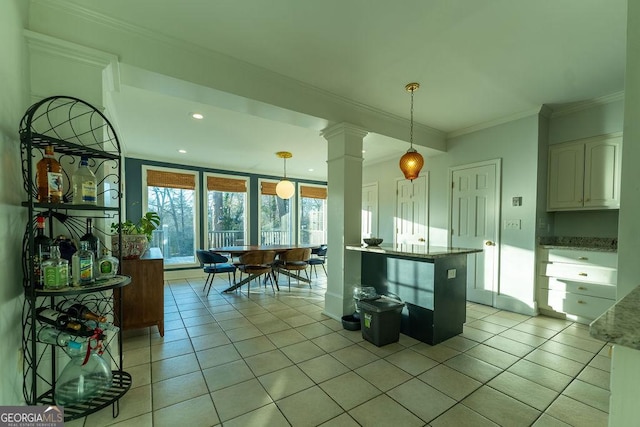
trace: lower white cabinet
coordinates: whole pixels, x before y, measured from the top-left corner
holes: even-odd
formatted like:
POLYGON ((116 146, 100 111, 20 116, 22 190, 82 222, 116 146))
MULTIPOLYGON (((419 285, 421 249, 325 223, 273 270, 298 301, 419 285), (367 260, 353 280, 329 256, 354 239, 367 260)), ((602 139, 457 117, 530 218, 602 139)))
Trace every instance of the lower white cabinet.
POLYGON ((616 297, 617 271, 617 253, 580 250, 573 249, 541 248, 539 252, 539 265, 537 285, 537 295, 538 307, 541 313, 560 316, 583 323, 589 323, 602 314, 615 303, 616 297))

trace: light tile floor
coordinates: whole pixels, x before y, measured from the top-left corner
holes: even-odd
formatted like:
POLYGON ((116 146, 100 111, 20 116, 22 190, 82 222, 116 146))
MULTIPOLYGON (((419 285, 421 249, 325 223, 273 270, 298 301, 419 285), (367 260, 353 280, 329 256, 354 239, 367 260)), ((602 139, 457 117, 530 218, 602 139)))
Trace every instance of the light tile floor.
POLYGON ((75 426, 243 426, 482 426, 606 426, 609 400, 609 346, 590 337, 586 325, 542 316, 532 317, 469 303, 463 334, 433 347, 401 334, 399 342, 379 348, 363 339, 360 332, 343 330, 341 323, 322 314, 327 278, 314 279, 313 287, 292 284, 290 293, 285 285, 277 294, 254 283, 249 297, 245 291, 221 295, 227 283, 218 278, 208 298, 202 293, 203 280, 174 281, 165 287, 165 337, 159 337, 156 327, 125 332, 123 365, 133 378, 132 389, 121 399, 119 416, 113 419, 111 407, 66 425, 75 426))

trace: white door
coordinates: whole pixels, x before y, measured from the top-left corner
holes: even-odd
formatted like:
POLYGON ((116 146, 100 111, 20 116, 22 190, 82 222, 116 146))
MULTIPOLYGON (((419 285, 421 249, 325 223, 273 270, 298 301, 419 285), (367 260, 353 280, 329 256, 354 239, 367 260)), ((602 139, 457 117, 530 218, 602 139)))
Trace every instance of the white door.
POLYGON ((452 186, 451 209, 451 246, 457 247, 483 249, 482 253, 468 255, 467 278, 467 300, 488 305, 494 305, 497 288, 498 260, 498 246, 500 194, 500 159, 492 161, 457 167, 450 170, 452 186))
POLYGON ((372 184, 364 185, 362 189, 362 204, 361 213, 362 217, 361 222, 362 231, 361 236, 363 238, 374 237, 378 237, 378 186, 377 182, 372 184))
POLYGON ((426 175, 422 175, 412 181, 406 180, 398 180, 397 185, 396 229, 395 243, 399 244, 419 244, 423 245, 427 244, 427 221, 428 179, 426 175))

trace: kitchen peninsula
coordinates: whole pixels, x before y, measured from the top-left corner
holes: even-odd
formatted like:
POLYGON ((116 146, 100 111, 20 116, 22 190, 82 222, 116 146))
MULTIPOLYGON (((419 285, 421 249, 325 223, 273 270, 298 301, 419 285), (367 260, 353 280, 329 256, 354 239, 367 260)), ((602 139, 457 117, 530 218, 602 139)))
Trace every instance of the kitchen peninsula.
POLYGON ((461 333, 466 317, 466 273, 467 255, 483 251, 478 249, 455 248, 400 244, 401 245, 384 245, 380 247, 353 245, 346 246, 347 250, 362 252, 361 265, 361 278, 362 286, 371 286, 376 288, 378 294, 395 295, 406 303, 402 313, 401 332, 414 338, 432 345, 436 344, 461 333))

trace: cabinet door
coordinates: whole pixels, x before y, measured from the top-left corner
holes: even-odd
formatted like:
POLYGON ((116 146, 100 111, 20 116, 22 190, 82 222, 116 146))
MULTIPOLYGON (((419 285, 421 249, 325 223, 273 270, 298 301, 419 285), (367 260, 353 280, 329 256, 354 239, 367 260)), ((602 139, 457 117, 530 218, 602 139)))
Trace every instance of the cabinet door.
POLYGON ((621 137, 614 137, 601 140, 592 141, 585 144, 585 169, 584 192, 584 208, 604 208, 615 209, 619 208, 620 200, 619 193, 620 189, 621 145, 621 137))
POLYGON ((549 150, 548 207, 548 211, 581 208, 583 205, 584 150, 584 143, 572 143, 551 146, 549 150))

